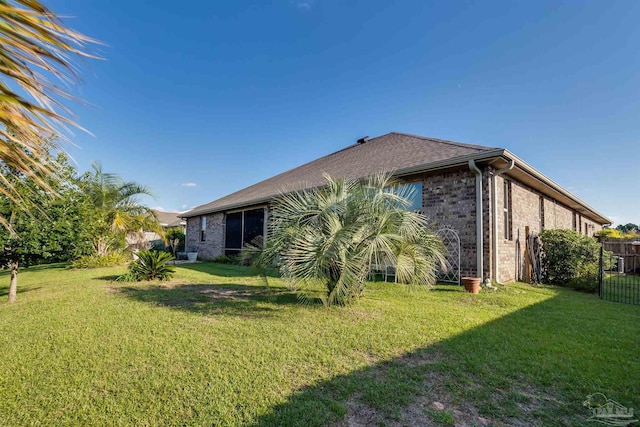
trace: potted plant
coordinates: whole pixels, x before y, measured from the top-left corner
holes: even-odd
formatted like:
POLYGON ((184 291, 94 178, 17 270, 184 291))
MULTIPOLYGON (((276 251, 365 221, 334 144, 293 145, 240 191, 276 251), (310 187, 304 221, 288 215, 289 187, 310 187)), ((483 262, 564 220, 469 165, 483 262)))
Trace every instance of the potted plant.
POLYGON ((463 277, 462 279, 462 283, 467 291, 474 294, 478 294, 479 293, 481 281, 483 279, 476 277, 463 277))
POLYGON ((195 261, 197 260, 198 252, 192 248, 190 248, 186 253, 186 254, 188 261, 195 261))

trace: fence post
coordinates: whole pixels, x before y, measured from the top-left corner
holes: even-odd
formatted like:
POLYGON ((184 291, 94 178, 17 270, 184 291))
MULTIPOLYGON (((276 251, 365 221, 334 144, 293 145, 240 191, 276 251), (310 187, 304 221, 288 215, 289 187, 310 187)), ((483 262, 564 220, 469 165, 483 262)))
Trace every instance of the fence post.
POLYGON ((604 269, 603 258, 604 247, 602 244, 600 248, 599 260, 599 264, 598 283, 598 290, 599 296, 602 300, 603 296, 603 267, 604 269))

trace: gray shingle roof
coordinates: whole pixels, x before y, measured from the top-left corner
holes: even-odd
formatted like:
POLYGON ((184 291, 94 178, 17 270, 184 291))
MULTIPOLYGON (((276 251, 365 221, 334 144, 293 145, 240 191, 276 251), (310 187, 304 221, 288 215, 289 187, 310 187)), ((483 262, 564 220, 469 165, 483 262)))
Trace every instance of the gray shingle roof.
POLYGON ((197 207, 181 216, 188 217, 204 213, 209 213, 263 202, 284 192, 288 192, 321 185, 325 182, 323 174, 328 174, 335 178, 347 177, 356 178, 363 178, 379 172, 391 172, 414 167, 424 166, 434 163, 495 150, 496 148, 465 144, 432 138, 394 132, 367 140, 364 144, 356 144, 272 177, 209 203, 197 207))
POLYGON ((155 210, 154 211, 158 220, 159 224, 164 227, 177 227, 181 225, 185 225, 185 221, 180 218, 180 213, 166 212, 155 210))

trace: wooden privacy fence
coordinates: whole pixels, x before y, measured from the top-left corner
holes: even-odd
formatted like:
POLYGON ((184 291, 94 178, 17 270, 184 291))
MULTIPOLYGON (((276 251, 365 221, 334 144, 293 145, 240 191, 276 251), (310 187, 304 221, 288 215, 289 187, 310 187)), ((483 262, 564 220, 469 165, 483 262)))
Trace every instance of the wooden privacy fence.
POLYGON ((601 240, 604 250, 611 252, 614 256, 618 257, 617 264, 619 269, 617 273, 623 273, 640 274, 640 238, 636 239, 605 239, 601 240))

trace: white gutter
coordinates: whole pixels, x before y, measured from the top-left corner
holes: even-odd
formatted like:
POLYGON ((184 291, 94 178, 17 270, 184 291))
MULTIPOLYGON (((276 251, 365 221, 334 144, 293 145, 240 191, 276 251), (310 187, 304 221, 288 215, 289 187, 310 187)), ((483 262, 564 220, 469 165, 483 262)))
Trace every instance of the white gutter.
POLYGON ((474 172, 476 176, 476 227, 477 247, 476 251, 477 257, 477 273, 476 277, 483 279, 483 217, 482 194, 482 174, 480 170, 476 165, 474 160, 470 159, 468 163, 470 170, 474 172))
POLYGON ((492 222, 493 234, 492 238, 493 272, 494 279, 496 283, 501 284, 499 280, 499 258, 498 254, 499 250, 497 217, 498 219, 497 194, 497 186, 496 177, 497 177, 510 170, 515 166, 515 162, 512 158, 506 167, 500 169, 494 172, 492 179, 492 195, 491 199, 492 207, 492 222))

